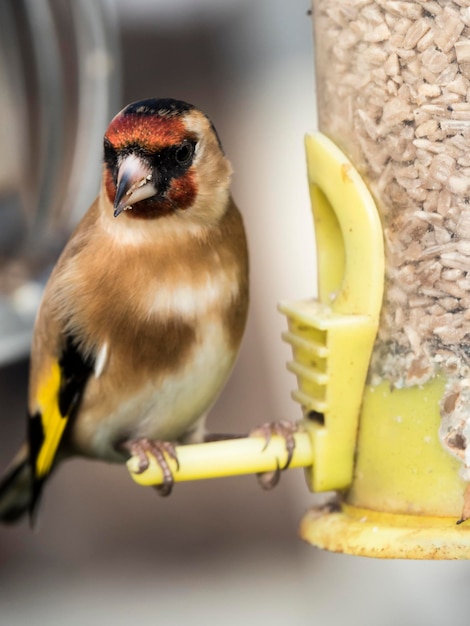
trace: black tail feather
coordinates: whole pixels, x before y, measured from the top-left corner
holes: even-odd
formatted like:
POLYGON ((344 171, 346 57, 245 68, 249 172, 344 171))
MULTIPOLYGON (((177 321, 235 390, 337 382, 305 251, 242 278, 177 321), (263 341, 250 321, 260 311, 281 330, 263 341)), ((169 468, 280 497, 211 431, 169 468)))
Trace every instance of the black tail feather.
POLYGON ((31 514, 32 491, 31 488, 31 470, 27 454, 24 447, 22 449, 4 475, 0 480, 0 522, 8 524, 16 522, 29 512, 31 514))

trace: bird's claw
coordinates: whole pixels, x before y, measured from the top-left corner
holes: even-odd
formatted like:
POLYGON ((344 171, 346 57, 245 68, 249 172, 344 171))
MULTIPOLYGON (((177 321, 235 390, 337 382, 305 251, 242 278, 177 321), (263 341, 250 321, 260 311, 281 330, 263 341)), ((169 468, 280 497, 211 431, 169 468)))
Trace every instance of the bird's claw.
POLYGON ((280 467, 278 459, 276 459, 276 469, 272 471, 257 474, 258 481, 261 487, 266 490, 272 489, 279 483, 281 472, 287 469, 291 463, 295 448, 295 442, 294 435, 298 430, 298 424, 287 420, 282 420, 277 422, 268 422, 263 424, 250 432, 250 437, 262 437, 266 441, 262 451, 266 449, 273 435, 281 436, 284 439, 287 453, 287 460, 283 467, 280 467))
POLYGON ((162 484, 154 487, 161 496, 167 496, 171 493, 174 483, 174 477, 166 457, 168 457, 175 461, 177 469, 179 469, 179 462, 174 445, 170 442, 164 441, 153 441, 147 438, 142 438, 129 443, 128 448, 131 454, 139 459, 137 474, 141 474, 148 469, 150 463, 149 454, 155 457, 157 463, 161 469, 163 474, 163 479, 162 484))
POLYGON ((256 474, 259 486, 264 490, 270 490, 274 488, 279 483, 281 474, 281 469, 278 461, 276 458, 276 469, 272 471, 264 472, 256 474))

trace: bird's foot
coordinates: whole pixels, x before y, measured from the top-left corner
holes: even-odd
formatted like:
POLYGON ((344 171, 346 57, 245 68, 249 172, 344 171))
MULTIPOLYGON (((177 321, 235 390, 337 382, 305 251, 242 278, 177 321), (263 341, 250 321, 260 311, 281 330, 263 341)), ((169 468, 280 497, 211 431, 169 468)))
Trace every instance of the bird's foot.
POLYGON ((276 470, 257 474, 258 481, 261 487, 266 490, 272 489, 279 483, 281 472, 288 468, 292 460, 295 448, 295 442, 294 435, 299 429, 298 424, 287 420, 282 420, 278 422, 268 422, 263 424, 250 432, 250 437, 262 437, 265 441, 263 451, 266 449, 273 435, 279 436, 284 439, 287 453, 287 460, 283 467, 280 467, 278 460, 276 470))
POLYGON ((163 480, 162 484, 155 487, 156 491, 162 496, 167 496, 171 493, 174 483, 174 477, 168 462, 167 457, 175 461, 178 470, 179 468, 179 463, 174 444, 166 441, 153 441, 147 438, 142 438, 126 442, 124 446, 132 456, 136 456, 139 460, 138 469, 136 473, 140 474, 147 470, 150 463, 149 454, 155 457, 157 463, 161 469, 163 474, 163 480))

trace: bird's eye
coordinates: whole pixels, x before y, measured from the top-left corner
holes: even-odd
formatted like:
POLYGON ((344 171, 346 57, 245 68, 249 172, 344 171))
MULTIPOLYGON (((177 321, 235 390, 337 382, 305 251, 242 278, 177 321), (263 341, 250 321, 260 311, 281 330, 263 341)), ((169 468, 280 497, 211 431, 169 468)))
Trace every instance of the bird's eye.
POLYGON ((105 136, 104 141, 104 157, 105 161, 109 163, 111 161, 115 160, 116 158, 116 152, 110 141, 105 136))
POLYGON ((115 149, 112 145, 110 141, 105 137, 104 144, 104 162, 109 171, 112 173, 114 179, 118 178, 117 177, 117 153, 115 149))
POLYGON ((178 164, 182 166, 187 165, 191 160, 194 154, 194 144, 189 142, 184 142, 176 149, 175 154, 175 159, 178 164))

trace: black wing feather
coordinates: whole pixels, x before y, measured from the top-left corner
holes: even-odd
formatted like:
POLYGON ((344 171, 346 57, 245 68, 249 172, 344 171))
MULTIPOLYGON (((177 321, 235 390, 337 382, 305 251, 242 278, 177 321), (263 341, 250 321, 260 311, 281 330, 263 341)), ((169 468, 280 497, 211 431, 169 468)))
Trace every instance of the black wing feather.
MULTIPOLYGON (((59 359, 60 377, 60 382, 57 399, 59 411, 62 418, 68 420, 67 427, 69 427, 79 408, 81 399, 87 382, 93 370, 95 359, 91 356, 85 356, 80 350, 77 342, 72 335, 66 335, 63 350, 59 359)), ((30 517, 33 522, 46 476, 38 477, 36 471, 36 463, 45 439, 42 416, 40 412, 36 412, 33 416, 29 415, 28 423, 29 459, 31 467, 32 493, 29 511, 30 517)))

